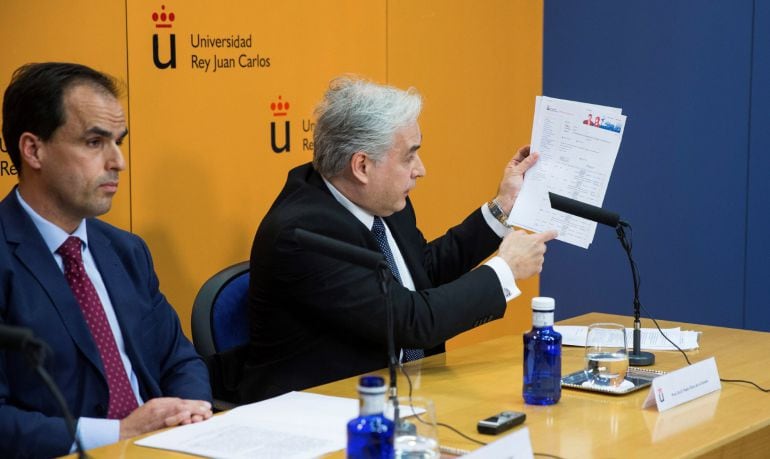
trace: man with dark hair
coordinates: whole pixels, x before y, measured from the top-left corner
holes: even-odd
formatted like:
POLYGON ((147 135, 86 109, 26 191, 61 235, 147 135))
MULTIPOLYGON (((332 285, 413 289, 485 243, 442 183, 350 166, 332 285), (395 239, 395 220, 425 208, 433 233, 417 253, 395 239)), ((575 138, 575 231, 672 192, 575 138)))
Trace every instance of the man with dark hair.
MULTIPOLYGON (((19 183, 0 204, 0 323, 29 328, 55 352, 48 360, 48 369, 77 420, 77 431, 87 449, 161 428, 204 420, 211 416, 210 391, 207 368, 182 333, 177 315, 161 293, 147 245, 138 237, 93 218, 108 212, 125 165, 120 146, 127 133, 126 120, 112 78, 82 65, 62 63, 27 64, 16 71, 3 99, 3 134, 12 160, 19 173, 19 183)), ((47 457, 67 454, 74 446, 59 408, 21 354, 0 351, 0 457, 47 457)))
POLYGON ((250 289, 251 338, 249 358, 239 390, 244 401, 260 399, 385 367, 387 362, 386 311, 376 274, 370 269, 323 256, 297 244, 293 230, 301 228, 384 254, 393 277, 389 293, 394 315, 394 335, 402 362, 443 351, 443 342, 457 334, 503 316, 507 302, 521 293, 514 282, 540 272, 544 259, 545 243, 557 235, 552 231, 534 234, 511 230, 504 224, 522 185, 524 174, 538 157, 523 146, 506 167, 495 197, 436 240, 427 242, 416 226, 416 215, 407 195, 426 171, 419 154, 422 138, 417 120, 423 103, 415 90, 404 91, 353 77, 334 80, 316 112, 313 162, 290 170, 285 186, 260 224, 252 246, 250 289), (497 255, 478 268, 476 266, 497 250, 497 255))

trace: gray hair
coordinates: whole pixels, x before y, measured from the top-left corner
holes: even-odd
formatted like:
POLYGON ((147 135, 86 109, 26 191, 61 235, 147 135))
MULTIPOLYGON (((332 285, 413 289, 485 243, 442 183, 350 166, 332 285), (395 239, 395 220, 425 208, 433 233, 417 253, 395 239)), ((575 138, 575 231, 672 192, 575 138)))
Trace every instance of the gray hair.
POLYGON ((344 76, 332 80, 324 98, 315 110, 317 119, 314 131, 314 151, 313 166, 324 177, 331 178, 340 174, 349 163, 353 154, 362 150, 376 161, 381 161, 392 144, 394 135, 397 130, 417 120, 422 107, 422 98, 414 88, 403 90, 389 86, 381 85, 356 77, 344 76))

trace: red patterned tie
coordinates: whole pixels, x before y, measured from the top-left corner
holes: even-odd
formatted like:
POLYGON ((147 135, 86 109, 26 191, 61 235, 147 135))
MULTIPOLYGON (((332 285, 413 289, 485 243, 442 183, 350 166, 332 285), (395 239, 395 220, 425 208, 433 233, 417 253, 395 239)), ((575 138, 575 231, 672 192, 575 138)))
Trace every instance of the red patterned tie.
POLYGON ((56 251, 63 259, 65 277, 74 294, 76 299, 80 306, 97 347, 103 364, 107 379, 109 391, 109 405, 107 419, 123 419, 133 411, 138 405, 119 353, 113 333, 109 325, 104 309, 95 289, 85 270, 81 253, 81 241, 78 237, 70 236, 56 251))

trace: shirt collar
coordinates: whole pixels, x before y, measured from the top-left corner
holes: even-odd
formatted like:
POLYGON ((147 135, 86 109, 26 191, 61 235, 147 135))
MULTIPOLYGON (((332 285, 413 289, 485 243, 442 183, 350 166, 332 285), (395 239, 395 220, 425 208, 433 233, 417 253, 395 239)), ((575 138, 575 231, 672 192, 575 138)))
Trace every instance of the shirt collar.
POLYGON ((344 207, 349 211, 367 228, 371 229, 374 222, 374 215, 366 211, 351 201, 346 197, 337 189, 324 177, 321 178, 329 189, 334 198, 344 207))
POLYGON ((73 236, 80 238, 86 248, 88 243, 87 238, 86 221, 84 218, 74 232, 70 234, 38 214, 21 196, 17 187, 16 192, 16 196, 20 204, 24 210, 31 219, 39 232, 42 236, 50 252, 55 253, 57 249, 61 246, 68 237, 73 236))

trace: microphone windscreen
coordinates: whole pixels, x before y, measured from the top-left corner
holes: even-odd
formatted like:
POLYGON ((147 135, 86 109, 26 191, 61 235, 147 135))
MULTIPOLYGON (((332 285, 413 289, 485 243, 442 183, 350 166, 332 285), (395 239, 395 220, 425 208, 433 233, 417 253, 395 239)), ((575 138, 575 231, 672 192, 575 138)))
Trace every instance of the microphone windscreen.
POLYGON ((620 219, 619 214, 605 210, 599 207, 595 206, 560 195, 549 192, 549 197, 552 208, 569 214, 583 218, 615 228, 617 227, 620 219))

